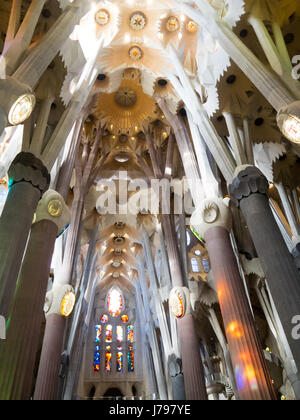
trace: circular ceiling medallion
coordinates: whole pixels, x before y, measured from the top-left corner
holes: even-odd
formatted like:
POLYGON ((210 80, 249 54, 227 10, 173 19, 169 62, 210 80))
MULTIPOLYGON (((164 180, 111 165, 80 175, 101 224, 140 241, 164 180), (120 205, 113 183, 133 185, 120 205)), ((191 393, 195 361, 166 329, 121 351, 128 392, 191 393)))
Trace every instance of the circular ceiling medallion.
POLYGON ((97 11, 95 15, 95 20, 97 24, 101 25, 105 25, 109 22, 110 18, 109 12, 108 11, 104 9, 101 9, 97 11))
POLYGON ((115 102, 120 106, 126 108, 131 107, 135 105, 137 101, 137 94, 135 90, 130 88, 124 87, 125 88, 121 88, 116 92, 115 97, 115 102))
POLYGON ((114 261, 112 264, 113 267, 115 268, 119 268, 121 265, 122 264, 118 261, 114 261))
POLYGON ((141 59, 143 55, 143 53, 140 47, 136 46, 134 46, 129 49, 129 55, 132 60, 137 61, 141 59))
POLYGON ((166 24, 166 28, 169 32, 173 32, 177 31, 180 27, 180 23, 178 18, 174 16, 170 16, 172 17, 169 17, 166 24))
POLYGON ((193 33, 197 32, 198 28, 198 25, 193 21, 191 20, 187 22, 186 27, 187 31, 191 33, 193 33))
POLYGON ((144 29, 147 23, 147 20, 145 15, 141 12, 136 12, 130 16, 130 26, 133 30, 138 31, 144 29))
POLYGON ((114 239, 114 243, 119 244, 124 244, 125 240, 124 237, 120 236, 115 236, 114 239))

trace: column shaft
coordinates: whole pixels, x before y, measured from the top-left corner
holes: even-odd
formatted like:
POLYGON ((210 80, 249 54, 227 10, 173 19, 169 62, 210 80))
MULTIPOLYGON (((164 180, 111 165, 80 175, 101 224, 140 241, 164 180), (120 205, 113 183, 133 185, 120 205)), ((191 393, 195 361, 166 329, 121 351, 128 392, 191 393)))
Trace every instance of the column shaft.
POLYGON ((31 226, 35 209, 40 198, 40 191, 28 182, 21 182, 11 186, 0 220, 0 312, 3 316, 7 317, 15 288, 28 236, 31 226))
POLYGON ((295 362, 294 375, 288 375, 293 387, 297 398, 300 398, 300 382, 299 378, 300 366, 300 350, 299 341, 294 337, 293 330, 296 326, 293 322, 294 317, 300 314, 300 279, 299 274, 293 259, 285 243, 282 235, 275 220, 269 204, 268 193, 269 185, 267 180, 258 168, 252 166, 242 167, 236 169, 236 176, 229 187, 229 192, 239 206, 244 216, 250 232, 265 275, 270 294, 284 331, 285 337, 290 347, 295 362))
POLYGON ((269 289, 293 355, 298 369, 300 371, 300 350, 299 341, 293 339, 292 331, 295 326, 291 321, 295 316, 300 314, 300 281, 299 274, 292 257, 288 250, 271 211, 267 196, 262 194, 253 194, 248 197, 241 200, 240 206, 251 234, 264 271, 269 289))
POLYGON ((10 189, 0 220, 0 314, 7 317, 13 296, 25 248, 35 211, 39 200, 43 194, 48 188, 50 181, 50 176, 42 162, 31 153, 21 152, 16 156, 9 169, 8 173, 10 181, 10 189))
POLYGON ((224 227, 219 226, 208 229, 205 235, 206 244, 209 254, 219 300, 231 357, 233 362, 240 400, 270 400, 275 399, 273 388, 266 364, 258 334, 254 322, 236 260, 231 244, 228 231, 224 227))
MULTIPOLYGON (((186 399, 189 400, 207 400, 207 396, 204 372, 203 366, 200 353, 200 347, 198 342, 194 319, 190 313, 182 319, 177 321, 183 369, 186 399)), ((176 239, 174 226, 172 225, 170 216, 166 215, 162 215, 162 223, 169 260, 169 264, 172 278, 173 287, 184 287, 185 285, 184 278, 180 261, 180 256, 176 239)))
POLYGON ((193 317, 191 313, 178 321, 178 330, 184 377, 185 392, 187 400, 207 400, 207 394, 204 375, 204 371, 200 351, 200 346, 198 340, 193 317))
POLYGON ((46 326, 41 357, 39 367, 37 379, 35 387, 34 400, 55 400, 58 386, 58 379, 63 343, 64 332, 66 323, 66 318, 53 312, 46 318, 46 326))
POLYGON ((43 309, 48 280, 52 254, 57 233, 57 225, 48 220, 42 220, 32 226, 30 238, 20 273, 11 311, 10 314, 10 320, 7 332, 6 340, 0 343, 0 400, 29 400, 31 395, 33 378, 36 356, 38 349, 42 321, 44 316, 43 309))

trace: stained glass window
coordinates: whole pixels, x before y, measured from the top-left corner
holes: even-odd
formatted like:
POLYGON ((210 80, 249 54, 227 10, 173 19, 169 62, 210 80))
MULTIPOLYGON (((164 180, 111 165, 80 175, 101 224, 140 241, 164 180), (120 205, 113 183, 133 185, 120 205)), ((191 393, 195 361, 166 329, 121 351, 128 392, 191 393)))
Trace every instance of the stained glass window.
POLYGON ((132 325, 128 325, 127 328, 127 338, 128 342, 133 343, 134 341, 134 326, 132 325))
POLYGON ((120 351, 118 351, 116 359, 117 363, 117 372, 123 372, 123 353, 120 351))
POLYGON ((100 317, 100 321, 103 325, 104 324, 108 322, 108 316, 104 314, 105 315, 102 315, 101 319, 100 317))
POLYGON ((134 347, 130 346, 128 348, 128 372, 134 372, 134 355, 133 348, 134 347))
POLYGON ((112 324, 111 326, 110 324, 106 326, 106 342, 108 343, 112 343, 112 324))
POLYGON ((128 315, 123 315, 122 314, 121 319, 123 323, 127 323, 129 319, 128 315))
POLYGON ((192 271, 195 273, 199 273, 200 271, 198 261, 196 258, 191 258, 192 271))
POLYGON ((203 266, 204 270, 205 273, 209 273, 210 269, 210 265, 208 259, 203 258, 202 261, 203 266))
POLYGON ((95 328, 95 340, 94 338, 95 343, 99 343, 101 338, 101 327, 100 325, 96 325, 95 328))
POLYGON ((99 372, 100 370, 100 363, 98 363, 94 361, 93 371, 95 372, 99 372))
POLYGON ((117 332, 117 342, 121 343, 123 340, 123 327, 119 325, 118 325, 116 330, 117 332))
POLYGON ((111 363, 112 355, 110 351, 107 351, 105 355, 105 369, 107 372, 111 372, 111 363))
POLYGON ((121 316, 121 312, 124 311, 124 302, 122 293, 119 288, 113 287, 108 293, 105 312, 98 313, 94 329, 93 360, 93 370, 96 374, 102 371, 110 372, 114 371, 120 373, 125 371, 134 372, 135 368, 134 363, 135 356, 133 346, 135 339, 134 325, 130 324, 129 316, 126 313, 121 316))
POLYGON ((93 368, 94 372, 99 372, 100 370, 100 347, 99 345, 95 345, 94 352, 94 359, 93 368))
POLYGON ((115 317, 119 316, 122 310, 123 304, 123 299, 121 294, 118 289, 114 288, 110 292, 108 296, 107 304, 108 310, 111 316, 115 317))

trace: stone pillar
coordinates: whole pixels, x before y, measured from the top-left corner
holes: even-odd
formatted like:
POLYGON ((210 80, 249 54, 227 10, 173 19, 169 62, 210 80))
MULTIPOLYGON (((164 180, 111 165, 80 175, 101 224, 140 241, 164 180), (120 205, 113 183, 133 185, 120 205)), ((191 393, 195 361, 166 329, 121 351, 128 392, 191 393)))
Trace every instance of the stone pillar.
MULTIPOLYGON (((264 272, 266 277, 268 287, 278 314, 288 343, 294 358, 295 364, 295 373, 300 371, 300 351, 299 340, 293 339, 293 329, 295 325, 292 318, 300 314, 300 279, 298 271, 294 263, 292 256, 289 252, 275 220, 269 205, 268 193, 269 185, 267 180, 258 168, 251 166, 243 166, 236 169, 236 175, 229 188, 230 195, 235 199, 236 203, 240 208, 246 221, 259 257, 264 272)), ((293 386, 297 398, 300 398, 300 384, 296 374, 293 386)))
POLYGON ((50 180, 50 176, 47 169, 40 160, 30 153, 21 152, 13 161, 8 172, 10 183, 10 189, 0 220, 0 314, 7 317, 9 313, 9 309, 13 296, 25 248, 35 211, 39 200, 48 187, 50 180))
POLYGON ((229 233, 231 229, 231 212, 221 199, 214 198, 205 201, 201 207, 196 210, 192 217, 191 223, 205 240, 209 255, 225 329, 238 389, 238 393, 241 400, 273 400, 275 396, 263 353, 262 348, 242 279, 239 270, 235 255, 232 248, 229 233))
POLYGON ((184 378, 182 370, 182 361, 174 355, 172 355, 169 359, 168 366, 169 364, 169 369, 172 383, 173 399, 174 400, 185 400, 184 378))
POLYGON ((11 311, 9 317, 10 321, 7 329, 5 341, 0 341, 0 400, 29 400, 31 394, 33 377, 43 317, 43 309, 49 276, 50 265, 55 242, 58 233, 62 231, 69 221, 69 212, 61 196, 54 191, 48 190, 40 201, 36 213, 36 221, 32 227, 30 237, 20 273, 11 311))
POLYGON ((47 293, 45 306, 46 316, 46 325, 40 361, 33 400, 54 400, 57 398, 57 394, 61 357, 63 349, 63 342, 66 323, 66 317, 61 315, 61 307, 63 299, 66 293, 73 292, 73 288, 69 285, 60 285, 62 286, 57 286, 51 291, 47 293))
MULTIPOLYGON (((207 400, 207 395, 205 381, 204 371, 200 353, 200 348, 197 336, 194 319, 191 313, 189 313, 183 318, 177 320, 178 330, 184 377, 186 400, 207 400)), ((184 277, 181 265, 180 255, 175 234, 174 226, 172 225, 170 216, 166 215, 162 215, 162 223, 169 261, 169 265, 171 274, 173 287, 185 287, 184 277)))

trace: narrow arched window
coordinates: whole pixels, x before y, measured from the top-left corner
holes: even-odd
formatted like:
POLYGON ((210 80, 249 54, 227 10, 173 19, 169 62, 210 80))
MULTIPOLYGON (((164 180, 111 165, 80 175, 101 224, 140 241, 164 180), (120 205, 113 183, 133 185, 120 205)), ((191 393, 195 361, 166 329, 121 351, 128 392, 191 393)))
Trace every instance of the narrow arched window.
POLYGON ((107 313, 98 314, 95 325, 94 332, 94 349, 93 370, 96 375, 103 371, 107 373, 114 372, 120 373, 127 372, 134 372, 135 366, 134 354, 135 336, 135 327, 132 321, 125 311, 125 301, 121 290, 117 287, 113 287, 108 293, 106 298, 105 305, 107 313))

